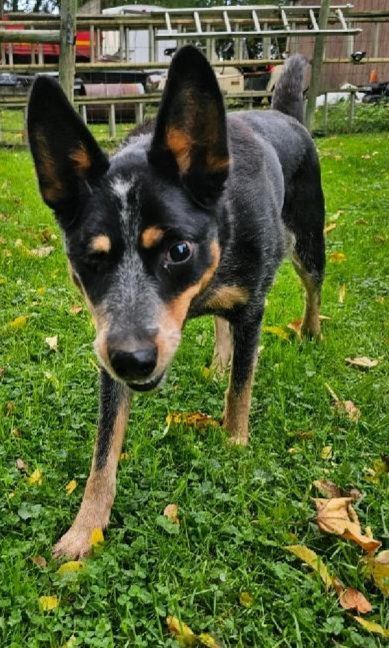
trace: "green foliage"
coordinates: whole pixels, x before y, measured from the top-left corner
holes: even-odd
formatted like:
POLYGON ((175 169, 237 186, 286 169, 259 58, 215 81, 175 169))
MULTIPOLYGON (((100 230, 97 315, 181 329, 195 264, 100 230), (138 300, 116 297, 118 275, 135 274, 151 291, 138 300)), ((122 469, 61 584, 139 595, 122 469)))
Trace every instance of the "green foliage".
MULTIPOLYGON (((328 108, 328 134, 338 134, 351 132, 356 133, 370 133, 389 132, 389 103, 363 104, 356 104, 355 108, 355 112, 351 128, 349 124, 349 101, 343 101, 328 108)), ((324 108, 322 107, 316 111, 314 125, 314 130, 324 130, 324 108)))
MULTIPOLYGON (((312 480, 328 478, 343 486, 357 486, 365 495, 357 509, 363 527, 370 526, 378 539, 386 538, 388 475, 381 475, 375 484, 368 471, 387 448, 386 370, 384 361, 367 373, 345 365, 345 357, 363 355, 381 359, 386 351, 384 319, 387 284, 384 218, 388 208, 388 146, 383 135, 331 137, 319 142, 329 221, 338 225, 327 236, 328 255, 339 250, 347 256, 343 263, 328 263, 323 299, 323 313, 333 319, 324 322, 322 344, 289 342, 265 333, 253 395, 250 446, 246 449, 231 447, 220 428, 198 430, 172 425, 166 430, 165 415, 175 411, 203 411, 216 417, 221 416, 226 379, 207 378, 202 371, 212 358, 212 322, 207 318, 189 323, 166 385, 156 393, 135 397, 125 449, 129 456, 120 463, 117 496, 105 543, 80 571, 64 579, 57 574, 58 564, 51 560, 51 546, 66 529, 78 509, 89 468, 97 413, 97 373, 92 348, 93 331, 86 311, 73 315, 69 308, 82 300, 68 279, 59 231, 38 196, 29 153, 0 150, 0 331, 1 335, 0 378, 0 645, 4 648, 78 647, 109 648, 178 648, 177 642, 167 634, 165 620, 168 613, 182 618, 196 634, 209 631, 226 648, 332 648, 383 648, 384 640, 365 632, 338 605, 335 594, 325 592, 319 577, 284 550, 285 545, 300 542, 315 550, 342 581, 365 592, 374 608, 369 618, 389 627, 388 607, 379 591, 364 576, 360 549, 334 536, 323 536, 313 523, 312 480), (353 400, 362 411, 360 422, 354 423, 333 411, 325 382, 342 398, 353 400), (42 485, 32 486, 14 463, 20 457, 28 466, 29 475, 38 467, 42 472, 42 485), (178 529, 160 519, 168 503, 178 504, 180 525, 178 529), (59 596, 59 606, 50 612, 39 611, 38 596, 59 596), (56 249, 46 258, 30 256, 28 250, 48 243, 56 249), (58 334, 58 352, 50 351, 44 338, 58 334), (239 602, 242 591, 251 594, 254 603, 248 608, 239 602), (25 314, 26 326, 10 329, 9 322, 25 314), (72 479, 78 480, 77 489, 68 497, 64 486, 72 479), (320 453, 325 445, 332 445, 332 460, 323 460, 320 453), (49 562, 42 569, 30 560, 38 554, 49 562), (347 286, 344 305, 337 302, 340 284, 347 286)), ((285 263, 269 296, 265 325, 281 327, 301 316, 302 292, 289 262, 285 263)))

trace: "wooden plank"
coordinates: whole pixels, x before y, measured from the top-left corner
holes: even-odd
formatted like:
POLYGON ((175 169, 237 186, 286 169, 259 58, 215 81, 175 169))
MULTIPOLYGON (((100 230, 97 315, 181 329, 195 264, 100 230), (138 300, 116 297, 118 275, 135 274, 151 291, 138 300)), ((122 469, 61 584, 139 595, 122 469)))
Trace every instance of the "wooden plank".
POLYGON ((17 43, 60 43, 60 32, 56 30, 25 30, 17 29, 19 30, 0 29, 0 42, 17 43))
POLYGON ((77 0, 61 0, 61 12, 60 17, 61 27, 60 31, 61 35, 59 65, 59 80, 62 87, 70 102, 73 103, 73 97, 75 70, 75 52, 76 30, 76 22, 77 0))
MULTIPOLYGON (((325 37, 323 33, 317 33, 315 40, 313 57, 311 71, 311 76, 310 85, 308 91, 308 98, 306 116, 306 127, 311 131, 316 105, 316 100, 319 89, 322 64, 324 51, 325 37)), ((330 7, 330 0, 322 0, 320 9, 318 25, 320 30, 324 30, 326 28, 330 7)))

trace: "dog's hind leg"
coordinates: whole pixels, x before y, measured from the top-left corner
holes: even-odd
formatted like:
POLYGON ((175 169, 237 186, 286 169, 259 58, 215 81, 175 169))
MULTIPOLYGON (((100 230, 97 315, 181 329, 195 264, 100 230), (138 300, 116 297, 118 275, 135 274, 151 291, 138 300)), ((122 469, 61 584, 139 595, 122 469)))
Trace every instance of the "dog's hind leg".
POLYGON ((261 316, 254 321, 246 322, 243 317, 241 322, 233 324, 233 351, 232 364, 229 384, 226 394, 224 425, 229 432, 231 441, 236 444, 247 445, 249 437, 249 430, 248 426, 252 387, 258 352, 257 350, 261 316))
POLYGON ((295 248, 292 254, 292 263, 305 289, 305 310, 301 327, 301 334, 306 337, 320 339, 320 318, 321 290, 324 274, 325 257, 324 248, 324 237, 321 230, 314 233, 311 232, 309 236, 297 238, 295 248))
POLYGON ((56 558, 64 555, 74 558, 87 555, 91 548, 91 536, 94 529, 104 529, 108 524, 116 489, 116 472, 128 417, 129 401, 129 389, 115 381, 102 369, 100 383, 100 415, 98 435, 95 447, 91 470, 86 486, 80 509, 71 527, 54 547, 53 553, 56 558))
POLYGON ((214 353, 211 366, 214 371, 218 373, 224 373, 227 369, 231 360, 232 350, 232 339, 229 321, 217 316, 214 318, 215 330, 215 342, 214 353))

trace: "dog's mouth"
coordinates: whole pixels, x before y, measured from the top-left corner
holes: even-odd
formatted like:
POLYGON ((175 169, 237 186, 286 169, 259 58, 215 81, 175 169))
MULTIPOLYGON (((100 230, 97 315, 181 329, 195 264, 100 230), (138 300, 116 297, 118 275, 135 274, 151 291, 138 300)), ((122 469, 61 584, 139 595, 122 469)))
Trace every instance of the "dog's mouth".
POLYGON ((137 383, 133 382, 128 382, 128 386, 134 391, 143 392, 150 391, 158 387, 161 383, 165 375, 164 371, 163 373, 158 376, 152 380, 145 382, 141 382, 137 383))

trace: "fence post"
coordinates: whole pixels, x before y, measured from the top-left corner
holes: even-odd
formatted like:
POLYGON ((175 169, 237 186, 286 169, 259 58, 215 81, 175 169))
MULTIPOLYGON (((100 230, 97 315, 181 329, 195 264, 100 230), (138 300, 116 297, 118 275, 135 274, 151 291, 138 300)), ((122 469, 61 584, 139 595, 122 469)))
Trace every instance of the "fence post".
POLYGON ((350 133, 352 130, 355 113, 355 109, 356 91, 350 91, 349 104, 348 125, 348 129, 350 133))
POLYGON ((75 54, 76 32, 76 22, 77 0, 62 0, 60 14, 60 46, 59 69, 59 80, 62 87, 70 102, 73 103, 73 96, 75 69, 75 54))
MULTIPOLYGON (((306 126, 308 130, 311 130, 316 106, 316 100, 318 93, 320 82, 321 69, 322 65, 324 49, 325 36, 322 34, 318 34, 315 39, 311 73, 311 79, 308 94, 308 99, 306 117, 306 126)), ((319 15, 318 24, 320 30, 326 29, 330 7, 330 0, 322 0, 320 7, 320 11, 319 15)))

